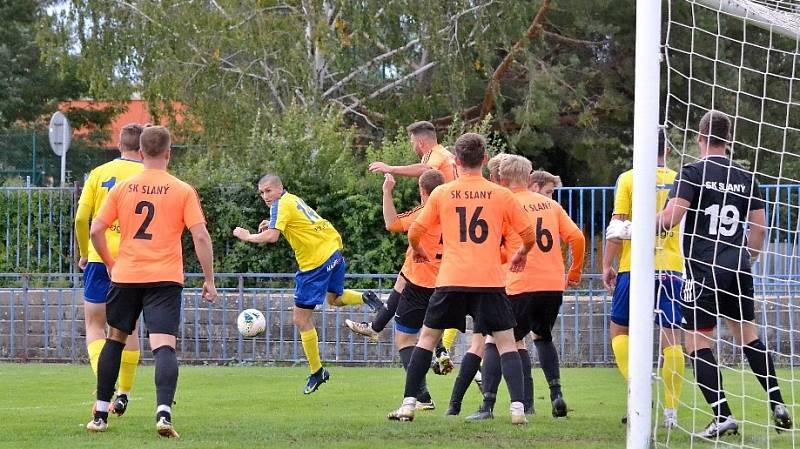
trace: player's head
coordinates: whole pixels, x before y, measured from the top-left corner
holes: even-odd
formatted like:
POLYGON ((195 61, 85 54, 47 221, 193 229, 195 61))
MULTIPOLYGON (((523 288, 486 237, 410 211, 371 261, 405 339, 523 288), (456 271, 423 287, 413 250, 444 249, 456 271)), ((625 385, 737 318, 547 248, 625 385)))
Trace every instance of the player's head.
POLYGON ((406 127, 412 147, 416 154, 421 157, 429 151, 434 146, 438 144, 436 130, 433 124, 427 121, 418 121, 406 127))
POLYGON ((494 156, 488 160, 487 165, 489 172, 489 177, 490 181, 498 184, 500 183, 499 176, 500 167, 502 162, 509 154, 507 153, 499 153, 494 156))
POLYGON ((121 129, 119 139, 119 149, 122 153, 131 152, 138 152, 140 145, 140 138, 144 128, 142 125, 135 123, 131 123, 126 125, 121 129))
POLYGON ((140 138, 140 146, 139 150, 142 155, 143 159, 164 159, 169 160, 170 156, 171 139, 169 130, 162 126, 151 126, 143 129, 140 138))
POLYGON ((458 138, 454 147, 455 155, 457 164, 466 169, 479 169, 487 161, 486 144, 485 138, 479 134, 473 133, 465 133, 458 138))
POLYGON ((556 176, 544 170, 538 170, 531 173, 529 179, 529 189, 533 192, 541 194, 552 199, 555 188, 562 186, 562 182, 559 176, 556 176))
POLYGON ((436 169, 425 170, 419 178, 418 183, 420 197, 423 203, 425 202, 432 191, 438 186, 445 183, 444 175, 436 169))
POLYGON ((527 189, 530 174, 532 170, 532 163, 527 159, 518 155, 509 155, 501 161, 499 169, 499 176, 500 184, 506 186, 522 186, 527 189))
POLYGON ((709 110, 701 119, 698 128, 698 142, 702 151, 708 151, 708 149, 724 150, 727 144, 731 139, 731 123, 730 119, 726 114, 713 110, 709 110))
POLYGON ((277 175, 272 173, 268 173, 263 175, 258 182, 258 188, 260 195, 266 204, 269 206, 282 195, 284 189, 280 177, 277 175))

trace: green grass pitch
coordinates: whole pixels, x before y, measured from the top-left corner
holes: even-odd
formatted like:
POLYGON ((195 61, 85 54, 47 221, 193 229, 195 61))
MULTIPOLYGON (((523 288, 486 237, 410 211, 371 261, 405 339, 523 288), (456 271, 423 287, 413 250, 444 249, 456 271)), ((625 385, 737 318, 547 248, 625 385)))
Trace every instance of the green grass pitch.
MULTIPOLYGON (((182 438, 176 441, 160 439, 154 431, 154 405, 153 366, 140 366, 128 413, 122 418, 112 416, 107 434, 88 434, 83 427, 89 420, 95 382, 88 365, 15 364, 1 363, 2 395, 0 402, 0 448, 126 448, 176 447, 193 448, 348 448, 395 449, 415 447, 492 448, 538 447, 543 448, 624 448, 626 430, 619 420, 625 411, 625 386, 617 370, 610 368, 565 368, 562 373, 565 396, 571 410, 568 419, 552 419, 541 372, 536 369, 536 414, 525 427, 513 427, 508 419, 508 392, 502 384, 493 422, 464 423, 463 417, 478 408, 479 395, 473 383, 468 392, 461 417, 443 417, 455 373, 445 376, 429 375, 430 388, 438 407, 435 411, 419 412, 414 423, 389 422, 385 414, 400 404, 404 376, 400 368, 374 368, 330 367, 332 379, 308 397, 301 394, 307 372, 304 367, 208 366, 181 366, 173 421, 182 438)), ((762 392, 749 371, 741 375, 727 370, 725 379, 735 416, 759 423, 768 423, 766 406, 753 398, 744 402, 736 397, 744 386, 750 395, 762 392)), ((800 443, 793 433, 776 434, 774 430, 748 422, 739 436, 727 436, 724 441, 754 447, 791 447, 800 443)), ((683 406, 679 413, 681 425, 691 429, 693 419, 698 430, 709 422, 699 390, 688 384, 681 399, 688 404, 698 401, 698 412, 683 406)), ((713 443, 693 441, 681 430, 670 435, 669 448, 714 447, 713 443)), ((791 402, 791 386, 783 384, 787 402, 791 402)), ((659 430, 659 442, 664 442, 667 436, 659 430)), ((798 409, 792 406, 796 418, 798 409)))

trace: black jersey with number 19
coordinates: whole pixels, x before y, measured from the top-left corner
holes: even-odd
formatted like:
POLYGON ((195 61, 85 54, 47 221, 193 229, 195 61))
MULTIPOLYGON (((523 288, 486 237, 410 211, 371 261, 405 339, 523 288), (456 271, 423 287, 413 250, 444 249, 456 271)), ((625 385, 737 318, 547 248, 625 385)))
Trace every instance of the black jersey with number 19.
POLYGON ((753 174, 725 156, 710 156, 695 163, 684 166, 675 181, 670 194, 670 198, 676 197, 688 201, 690 205, 685 217, 683 247, 688 273, 707 272, 714 268, 750 272, 750 258, 746 244, 745 224, 750 211, 764 209, 764 203, 761 198, 759 185, 753 174))

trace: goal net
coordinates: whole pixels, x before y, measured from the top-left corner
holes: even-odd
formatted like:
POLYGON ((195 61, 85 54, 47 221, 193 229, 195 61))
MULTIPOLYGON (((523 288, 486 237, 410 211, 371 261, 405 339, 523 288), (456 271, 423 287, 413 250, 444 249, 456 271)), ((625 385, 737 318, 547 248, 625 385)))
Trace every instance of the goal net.
MULTIPOLYGON (((733 160, 754 174, 765 206, 767 230, 762 254, 752 267, 754 287, 755 321, 760 339, 773 358, 783 399, 797 427, 800 410, 800 258, 798 251, 800 232, 800 0, 664 0, 662 38, 662 118, 672 152, 666 165, 680 173, 681 167, 699 161, 698 139, 700 118, 708 111, 715 110, 727 114, 732 124, 729 154, 733 160)), ((732 415, 738 424, 738 432, 705 440, 696 436, 713 420, 712 409, 697 383, 691 357, 688 357, 678 409, 678 427, 668 430, 663 427, 664 396, 660 370, 654 370, 652 443, 654 447, 704 447, 791 448, 800 447, 800 432, 777 432, 768 395, 751 368, 751 361, 740 346, 743 335, 736 335, 718 318, 711 350, 720 367, 722 384, 732 415)), ((711 241, 738 226, 747 226, 745 216, 712 209, 698 209, 696 215, 705 216, 715 228, 702 237, 711 241)), ((697 230, 698 221, 683 223, 683 239, 697 230)), ((719 252, 711 251, 706 262, 717 268, 719 252)), ((684 302, 698 295, 691 287, 684 292, 684 302)), ((728 300, 723 291, 714 291, 717 302, 728 300)))

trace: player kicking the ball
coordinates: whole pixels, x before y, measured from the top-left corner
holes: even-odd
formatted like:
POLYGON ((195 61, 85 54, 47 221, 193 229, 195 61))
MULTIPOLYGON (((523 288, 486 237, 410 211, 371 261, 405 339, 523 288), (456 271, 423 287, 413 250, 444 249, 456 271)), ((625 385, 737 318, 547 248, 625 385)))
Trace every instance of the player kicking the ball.
POLYGON ((299 268, 295 276, 295 285, 293 321, 300 333, 303 349, 308 361, 311 373, 304 388, 304 394, 311 394, 330 378, 330 373, 322 365, 319 353, 317 332, 314 325, 313 316, 314 309, 325 302, 334 306, 342 306, 366 304, 375 312, 383 308, 383 304, 373 292, 368 291, 363 293, 343 289, 347 264, 341 253, 343 246, 341 236, 329 221, 321 217, 300 198, 286 191, 280 178, 273 174, 266 174, 258 181, 258 189, 263 200, 270 208, 270 219, 261 223, 258 233, 254 234, 242 227, 233 229, 233 235, 241 240, 252 243, 276 243, 282 234, 293 249, 299 268))

